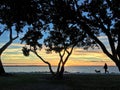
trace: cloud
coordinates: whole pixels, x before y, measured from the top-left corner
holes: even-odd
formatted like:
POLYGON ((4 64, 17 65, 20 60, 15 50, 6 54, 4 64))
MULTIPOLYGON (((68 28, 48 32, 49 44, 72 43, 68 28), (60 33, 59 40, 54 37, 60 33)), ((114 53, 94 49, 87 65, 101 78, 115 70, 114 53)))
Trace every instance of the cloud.
MULTIPOLYGON (((103 62, 109 62, 111 65, 111 60, 104 54, 103 53, 100 49, 99 51, 97 50, 85 50, 81 48, 75 48, 73 51, 73 52, 68 61, 66 64, 67 65, 101 65, 105 63, 103 62)), ((20 64, 24 63, 25 64, 32 64, 30 65, 34 64, 39 65, 37 64, 43 65, 47 65, 43 63, 36 55, 31 52, 29 57, 25 57, 22 53, 22 50, 21 50, 24 45, 15 43, 14 43, 7 49, 6 49, 2 56, 2 59, 3 63, 8 64, 8 63, 11 64, 9 63, 14 64, 20 64)), ((57 65, 59 60, 59 55, 53 52, 52 54, 46 54, 46 50, 45 52, 44 47, 42 50, 37 53, 45 60, 48 61, 53 65, 57 65)))
POLYGON ((24 44, 12 43, 11 46, 17 46, 21 47, 26 46, 24 44))

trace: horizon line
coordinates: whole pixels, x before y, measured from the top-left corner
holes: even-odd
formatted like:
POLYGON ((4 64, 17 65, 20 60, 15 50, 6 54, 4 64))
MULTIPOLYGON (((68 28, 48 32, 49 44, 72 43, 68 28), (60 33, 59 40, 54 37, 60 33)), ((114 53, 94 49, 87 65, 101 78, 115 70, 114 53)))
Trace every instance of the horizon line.
MULTIPOLYGON (((5 67, 49 67, 46 65, 2 65, 5 67)), ((104 66, 102 65, 67 65, 64 67, 89 67, 92 66, 90 67, 95 66, 104 66)), ((52 67, 57 67, 57 65, 52 65, 52 67)), ((110 66, 114 66, 116 65, 108 65, 110 66)), ((116 67, 117 67, 118 66, 116 66, 116 67)))

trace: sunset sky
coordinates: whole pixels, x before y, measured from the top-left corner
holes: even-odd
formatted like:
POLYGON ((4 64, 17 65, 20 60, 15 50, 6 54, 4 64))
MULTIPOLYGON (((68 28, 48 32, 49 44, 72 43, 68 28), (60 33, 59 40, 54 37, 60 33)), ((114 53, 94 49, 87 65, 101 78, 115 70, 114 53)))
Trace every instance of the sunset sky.
MULTIPOLYGON (((102 49, 96 49, 84 50, 80 48, 75 48, 73 51, 73 52, 68 61, 66 64, 66 66, 90 66, 95 65, 93 66, 98 65, 96 66, 100 65, 104 65, 104 63, 107 63, 109 65, 114 65, 114 63, 100 50, 102 49)), ((2 61, 4 65, 47 65, 45 64, 38 58, 32 53, 31 52, 29 57, 26 57, 23 55, 21 50, 24 45, 20 44, 20 42, 21 41, 17 40, 7 49, 6 49, 2 56, 2 61)), ((44 49, 39 52, 39 55, 43 56, 41 57, 48 61, 53 65, 57 65, 59 60, 59 58, 58 54, 54 53, 50 54, 46 54, 46 51, 44 49)), ((2 46, 5 41, 8 41, 6 40, 5 39, 5 35, 3 39, 2 37, 0 40, 0 46, 2 46)), ((105 37, 104 36, 102 37, 99 38, 107 45, 106 41, 107 42, 105 37)), ((6 37, 7 39, 7 36, 6 37)))
MULTIPOLYGON (((104 63, 107 63, 109 65, 115 65, 113 61, 108 58, 102 51, 101 49, 96 49, 84 50, 81 48, 75 48, 73 51, 73 52, 68 61, 66 64, 66 66, 83 66, 100 65, 104 65, 104 63)), ((20 42, 21 41, 18 40, 14 41, 12 45, 7 48, 2 55, 2 63, 5 65, 47 65, 45 64, 38 58, 32 53, 31 52, 29 57, 25 57, 22 53, 22 47, 25 45, 20 44, 20 42)), ((58 63, 59 58, 58 54, 54 53, 50 54, 46 54, 45 50, 44 49, 39 52, 40 56, 44 57, 42 58, 48 61, 53 65, 57 65, 58 63)), ((4 46, 4 43, 8 41, 8 32, 4 33, 1 37, 0 35, 0 48, 1 48, 3 44, 4 46)), ((98 38, 106 45, 107 49, 109 49, 109 47, 108 42, 105 36, 104 35, 98 38)), ((0 29, 4 28, 3 27, 0 23, 0 29)), ((23 34, 19 35, 22 36, 23 36, 23 34)), ((81 3, 80 1, 79 3, 81 3)), ((13 33, 14 35, 14 32, 13 33)))

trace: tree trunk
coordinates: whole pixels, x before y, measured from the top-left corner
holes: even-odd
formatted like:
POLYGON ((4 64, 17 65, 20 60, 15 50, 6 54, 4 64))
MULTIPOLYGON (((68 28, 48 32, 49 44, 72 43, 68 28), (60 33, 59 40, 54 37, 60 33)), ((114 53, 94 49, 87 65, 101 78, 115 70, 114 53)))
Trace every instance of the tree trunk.
POLYGON ((31 50, 35 55, 45 63, 48 65, 50 72, 53 76, 55 75, 52 69, 52 67, 50 63, 46 61, 35 51, 31 50))
POLYGON ((116 61, 118 62, 115 62, 116 66, 117 66, 119 71, 120 71, 120 61, 116 61))
POLYGON ((17 36, 13 37, 12 36, 12 28, 11 26, 9 33, 10 31, 9 36, 9 41, 4 45, 0 48, 0 76, 2 74, 6 74, 2 64, 1 57, 2 53, 9 47, 7 46, 10 46, 13 41, 19 37, 17 32, 17 36))
POLYGON ((64 65, 62 65, 61 69, 59 75, 60 73, 60 78, 63 78, 64 70, 64 65))
POLYGON ((59 72, 56 73, 56 78, 58 79, 62 79, 63 78, 64 70, 64 66, 63 64, 59 72))
POLYGON ((5 73, 5 69, 4 71, 3 65, 1 61, 1 56, 0 59, 0 75, 4 75, 5 73))

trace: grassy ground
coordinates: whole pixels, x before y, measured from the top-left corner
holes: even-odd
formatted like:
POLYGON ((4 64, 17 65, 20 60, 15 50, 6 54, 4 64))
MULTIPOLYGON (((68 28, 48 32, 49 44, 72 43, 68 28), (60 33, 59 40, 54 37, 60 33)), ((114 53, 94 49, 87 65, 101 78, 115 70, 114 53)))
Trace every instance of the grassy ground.
POLYGON ((0 76, 0 90, 120 90, 120 75, 107 75, 95 74, 85 75, 79 74, 81 75, 75 74, 66 74, 63 80, 52 79, 50 75, 48 74, 28 73, 30 74, 14 74, 11 76, 0 76))

